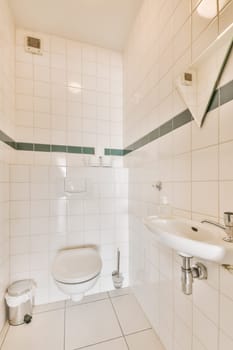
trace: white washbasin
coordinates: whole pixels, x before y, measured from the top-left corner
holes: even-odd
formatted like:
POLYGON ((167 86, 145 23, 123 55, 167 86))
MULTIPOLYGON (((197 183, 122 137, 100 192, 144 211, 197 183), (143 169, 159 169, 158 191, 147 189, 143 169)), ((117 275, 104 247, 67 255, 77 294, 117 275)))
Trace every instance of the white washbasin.
POLYGON ((143 219, 146 227, 155 234, 159 242, 171 248, 184 255, 196 257, 211 261, 217 262, 223 264, 233 264, 233 243, 229 243, 222 240, 226 235, 224 230, 205 223, 200 223, 195 221, 179 218, 161 218, 157 216, 150 216, 143 219))

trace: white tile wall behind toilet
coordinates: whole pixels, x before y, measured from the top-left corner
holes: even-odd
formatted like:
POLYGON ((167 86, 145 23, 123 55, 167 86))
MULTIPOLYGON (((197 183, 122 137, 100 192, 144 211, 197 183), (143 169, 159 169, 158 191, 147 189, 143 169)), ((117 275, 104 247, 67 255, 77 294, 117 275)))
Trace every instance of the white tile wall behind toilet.
MULTIPOLYGON (((95 244, 99 247, 103 262, 102 275, 95 289, 91 293, 113 289, 111 274, 116 265, 116 247, 120 248, 122 255, 122 267, 127 285, 128 267, 128 240, 127 201, 127 170, 122 168, 90 168, 77 166, 77 155, 72 164, 68 158, 62 165, 55 164, 48 153, 47 162, 38 162, 37 154, 32 154, 19 164, 11 165, 11 280, 28 277, 34 278, 38 285, 36 297, 36 303, 44 303, 62 299, 65 296, 58 292, 51 275, 51 264, 57 252, 61 248, 87 244, 95 244), (64 177, 66 176, 72 178, 88 179, 88 186, 90 190, 89 195, 75 194, 66 196, 64 192, 64 177)), ((57 156, 57 160, 64 161, 62 154, 57 156)))
POLYGON ((97 153, 103 152, 103 148, 122 148, 122 55, 115 51, 108 50, 78 42, 40 33, 31 33, 18 29, 16 35, 16 111, 17 141, 28 142, 67 145, 97 147, 97 153), (42 56, 34 55, 25 52, 24 47, 25 34, 42 38, 43 52, 42 56))
MULTIPOLYGON (((0 3, 0 129, 11 136, 14 136, 14 39, 15 33, 14 24, 6 0, 1 0, 0 3)), ((0 332, 5 322, 5 309, 4 294, 9 282, 9 166, 12 150, 0 140, 0 224, 0 303, 0 332)))
MULTIPOLYGON (((137 297, 159 335, 167 350, 229 350, 233 348, 233 276, 217 265, 205 261, 209 275, 207 281, 195 281, 192 296, 182 295, 180 283, 180 260, 176 253, 158 244, 151 233, 142 225, 142 217, 158 213, 159 195, 152 187, 152 183, 158 180, 163 182, 162 196, 166 196, 176 215, 196 219, 209 218, 222 221, 224 210, 233 210, 233 165, 232 158, 233 130, 232 126, 233 100, 209 113, 202 129, 198 128, 194 122, 185 125, 128 155, 125 164, 129 169, 129 219, 130 241, 130 281, 137 297)), ((157 1, 145 0, 131 33, 124 59, 125 82, 124 87, 124 146, 127 146, 185 109, 187 109, 175 91, 173 80, 215 37, 233 21, 233 1, 229 1, 220 14, 211 20, 198 19, 196 8, 198 1, 157 1)), ((220 85, 227 83, 233 79, 233 54, 231 56, 220 85)))
MULTIPOLYGON (((86 163, 90 157, 78 154, 16 151, 11 167, 11 207, 11 280, 29 277, 35 279, 38 285, 36 300, 37 304, 50 302, 64 298, 55 285, 51 275, 51 264, 57 251, 62 248, 86 244, 95 244, 99 246, 103 262, 103 271, 97 286, 90 293, 113 289, 111 274, 116 265, 116 247, 120 248, 122 255, 122 266, 127 286, 128 276, 128 262, 127 169, 122 169, 122 157, 112 157, 114 168, 103 168, 87 167, 86 163), (84 179, 88 180, 89 195, 64 195, 64 180, 66 176, 82 183, 84 179)), ((42 34, 44 52, 41 57, 24 52, 24 36, 27 34, 38 35, 18 29, 16 35, 16 121, 17 141, 63 145, 95 147, 97 155, 103 154, 104 147, 122 148, 122 55, 116 52, 57 37, 42 34)))

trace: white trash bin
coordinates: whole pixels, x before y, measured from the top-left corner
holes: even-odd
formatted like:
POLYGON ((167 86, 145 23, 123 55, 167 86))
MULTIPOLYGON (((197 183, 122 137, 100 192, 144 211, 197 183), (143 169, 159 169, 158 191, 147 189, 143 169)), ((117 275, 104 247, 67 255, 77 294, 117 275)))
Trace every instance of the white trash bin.
POLYGON ((9 315, 8 317, 10 325, 17 326, 26 323, 30 323, 32 319, 32 310, 34 302, 34 297, 36 285, 34 281, 29 279, 21 280, 12 283, 8 288, 5 297, 9 310, 9 315))

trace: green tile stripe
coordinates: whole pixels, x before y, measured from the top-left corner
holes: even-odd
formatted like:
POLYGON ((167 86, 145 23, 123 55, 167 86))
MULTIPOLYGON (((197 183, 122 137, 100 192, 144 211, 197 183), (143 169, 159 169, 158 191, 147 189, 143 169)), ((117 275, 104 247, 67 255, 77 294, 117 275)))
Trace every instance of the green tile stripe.
POLYGON ((105 148, 104 150, 104 154, 107 156, 124 156, 124 150, 122 149, 115 149, 105 148))
MULTIPOLYGON (((150 132, 139 139, 124 149, 119 149, 105 148, 104 152, 106 156, 123 156, 142 147, 155 140, 192 121, 193 117, 188 109, 185 110, 150 132)), ((78 154, 82 154, 95 155, 95 147, 57 145, 45 144, 33 143, 17 142, 0 130, 0 140, 12 148, 16 150, 30 151, 41 152, 54 152, 61 153, 78 154)), ((210 101, 207 112, 211 111, 224 104, 228 102, 233 100, 233 80, 228 83, 215 90, 210 101)))
MULTIPOLYGON (((193 118, 188 108, 168 121, 141 138, 130 145, 124 150, 124 155, 136 150, 153 141, 160 137, 161 137, 186 124, 192 121, 193 118)), ((229 82, 216 90, 215 90, 210 101, 207 112, 211 111, 228 102, 233 100, 233 80, 229 82)))
POLYGON ((60 145, 40 144, 28 143, 20 142, 16 142, 12 140, 10 142, 8 139, 1 137, 3 133, 0 130, 0 141, 4 141, 3 142, 8 144, 13 148, 17 150, 25 151, 46 152, 64 153, 85 154, 95 154, 95 148, 91 147, 71 146, 60 145))
POLYGON ((91 147, 83 147, 82 149, 82 153, 85 154, 94 155, 95 153, 95 148, 91 147))
POLYGON ((223 62, 221 66, 221 68, 218 74, 217 78, 213 87, 213 91, 208 104, 207 105, 203 118, 201 123, 201 127, 202 127, 208 112, 213 109, 220 105, 219 102, 219 91, 218 87, 222 76, 227 64, 231 54, 233 47, 233 40, 231 40, 231 43, 228 49, 223 62))
POLYGON ((132 144, 125 149, 125 155, 140 148, 145 145, 165 135, 182 126, 192 121, 193 119, 191 114, 189 110, 187 108, 186 110, 177 115, 173 118, 163 124, 132 144))
POLYGON ((41 152, 50 152, 51 150, 51 145, 47 144, 34 144, 34 151, 41 152))
POLYGON ((67 151, 67 146, 63 145, 51 145, 51 152, 64 153, 68 152, 67 151))
POLYGON ((16 149, 18 150, 29 151, 33 151, 34 149, 34 145, 33 143, 29 143, 17 142, 16 145, 16 149))
POLYGON ((16 149, 16 142, 2 131, 0 129, 0 141, 1 141, 6 144, 15 149, 16 149))
POLYGON ((220 87, 219 91, 220 97, 220 105, 222 105, 233 100, 233 79, 232 81, 221 87, 220 87))

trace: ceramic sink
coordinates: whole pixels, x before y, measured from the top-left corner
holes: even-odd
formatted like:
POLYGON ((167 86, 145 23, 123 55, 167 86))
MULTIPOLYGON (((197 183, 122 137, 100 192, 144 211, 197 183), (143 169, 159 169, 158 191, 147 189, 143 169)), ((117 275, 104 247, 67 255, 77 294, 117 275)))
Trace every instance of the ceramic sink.
POLYGON ((170 217, 168 218, 161 218, 157 216, 150 216, 143 219, 146 227, 153 233, 154 233, 159 242, 175 250, 180 254, 199 258, 224 264, 233 264, 233 244, 228 242, 222 241, 226 234, 225 234, 224 230, 215 227, 206 223, 200 223, 195 221, 179 218, 170 217))

